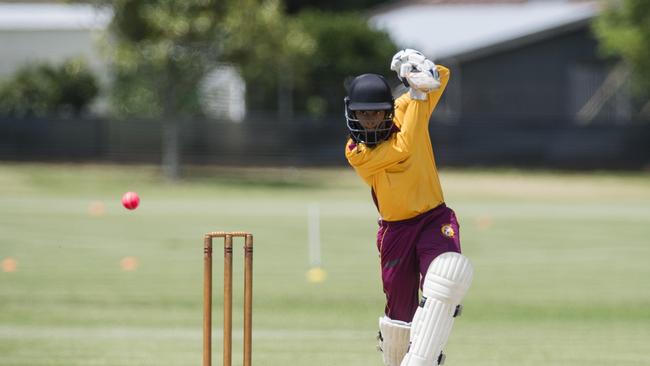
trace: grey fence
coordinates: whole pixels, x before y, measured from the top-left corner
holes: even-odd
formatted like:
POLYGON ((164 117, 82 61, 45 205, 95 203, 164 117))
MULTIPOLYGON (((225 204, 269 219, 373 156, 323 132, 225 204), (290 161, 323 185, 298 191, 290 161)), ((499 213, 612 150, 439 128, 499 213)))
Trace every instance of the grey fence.
MULTIPOLYGON (((629 121, 625 124, 594 124, 579 126, 567 121, 497 120, 466 119, 450 124, 434 120, 430 125, 430 133, 438 163, 447 166, 499 166, 582 169, 646 169, 650 167, 650 122, 629 121)), ((280 122, 271 114, 257 113, 241 123, 204 120, 181 121, 182 163, 257 166, 345 166, 343 151, 347 133, 342 115, 319 119, 296 117, 290 122, 280 122)), ((7 161, 60 161, 159 162, 161 155, 162 125, 159 121, 87 119, 0 119, 0 159, 7 161)))

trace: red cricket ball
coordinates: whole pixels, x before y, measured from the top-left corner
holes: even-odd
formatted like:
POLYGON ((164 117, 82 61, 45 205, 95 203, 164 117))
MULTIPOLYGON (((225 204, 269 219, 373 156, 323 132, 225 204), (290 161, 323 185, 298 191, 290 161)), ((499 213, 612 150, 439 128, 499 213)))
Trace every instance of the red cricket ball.
POLYGON ((140 200, 138 194, 135 192, 126 192, 122 197, 122 203, 124 207, 130 210, 133 210, 138 207, 140 200))

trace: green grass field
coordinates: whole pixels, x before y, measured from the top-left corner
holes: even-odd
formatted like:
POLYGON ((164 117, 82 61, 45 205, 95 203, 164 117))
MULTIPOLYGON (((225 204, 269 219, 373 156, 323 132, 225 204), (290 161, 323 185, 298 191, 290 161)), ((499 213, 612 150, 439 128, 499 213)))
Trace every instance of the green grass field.
MULTIPOLYGON (((81 365, 201 365, 202 293, 202 233, 215 230, 246 230, 255 233, 253 365, 260 366, 311 365, 315 366, 382 365, 374 340, 383 303, 375 244, 376 214, 367 188, 348 170, 245 170, 194 168, 180 184, 164 183, 156 166, 138 166, 0 164, 0 304, 0 366, 81 365), (321 207, 322 261, 328 276, 324 283, 308 283, 307 210, 316 201, 321 207), (121 208, 120 195, 130 189, 141 195, 141 206, 133 212, 121 208), (124 271, 119 263, 126 257, 136 257, 137 270, 124 271)), ((455 209, 460 220, 463 249, 475 264, 475 279, 447 347, 447 365, 461 366, 546 365, 650 365, 650 174, 574 174, 443 170, 441 177, 448 204, 455 209)), ((241 364, 241 244, 236 243, 234 365, 241 364)), ((215 254, 214 365, 221 365, 221 257, 215 254)))

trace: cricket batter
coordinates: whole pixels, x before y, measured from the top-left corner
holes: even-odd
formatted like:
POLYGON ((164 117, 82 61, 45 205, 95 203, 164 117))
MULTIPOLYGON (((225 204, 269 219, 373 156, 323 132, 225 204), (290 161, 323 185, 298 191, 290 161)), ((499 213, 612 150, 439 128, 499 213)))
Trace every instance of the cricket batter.
POLYGON ((385 315, 379 318, 379 347, 382 351, 384 364, 388 366, 430 366, 444 362, 443 351, 452 327, 454 318, 461 313, 460 303, 471 283, 473 270, 467 258, 461 254, 459 227, 454 211, 445 205, 428 130, 430 116, 440 99, 449 79, 449 70, 428 60, 418 51, 407 49, 398 52, 392 59, 391 68, 410 90, 394 100, 389 85, 381 75, 363 73, 352 81, 345 102, 345 110, 350 136, 345 148, 346 158, 359 176, 370 186, 373 200, 380 214, 377 245, 381 260, 383 290, 386 297, 385 315))

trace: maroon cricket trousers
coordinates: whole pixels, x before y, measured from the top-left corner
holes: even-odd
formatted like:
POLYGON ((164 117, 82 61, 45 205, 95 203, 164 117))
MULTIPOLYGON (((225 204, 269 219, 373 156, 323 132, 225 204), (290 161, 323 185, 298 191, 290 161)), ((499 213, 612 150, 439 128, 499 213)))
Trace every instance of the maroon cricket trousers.
POLYGON ((445 252, 461 252, 459 226, 455 213, 443 203, 435 208, 410 219, 398 221, 391 221, 379 220, 379 228, 377 236, 377 246, 380 254, 383 289, 386 296, 386 302, 385 313, 390 319, 411 322, 419 303, 418 292, 421 287, 429 265, 437 256, 445 252))

